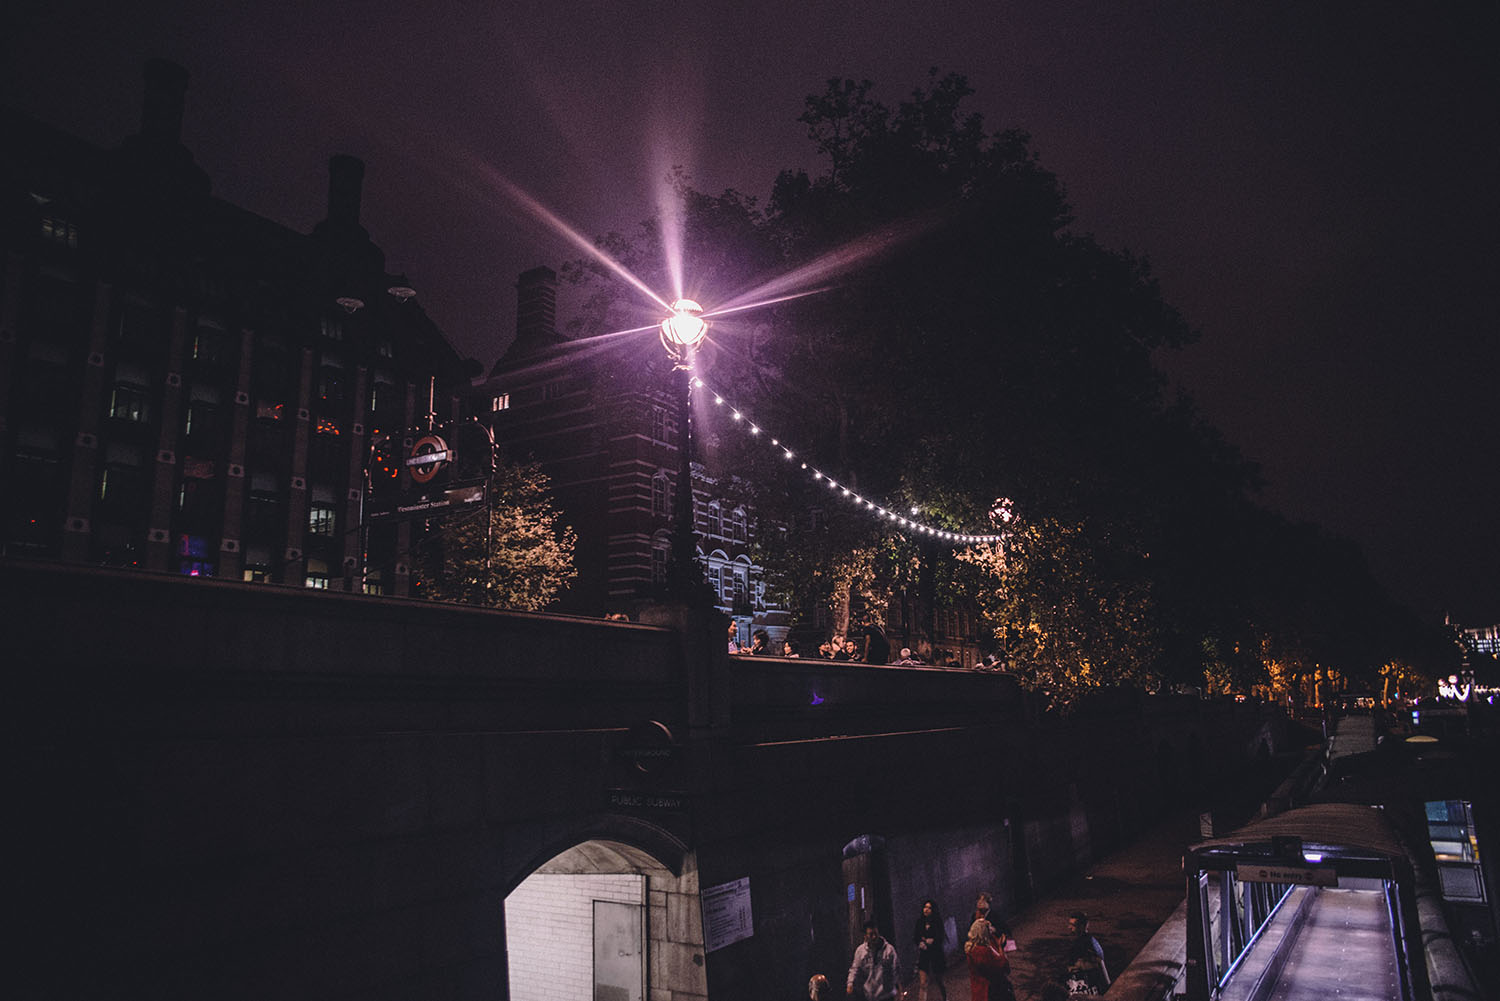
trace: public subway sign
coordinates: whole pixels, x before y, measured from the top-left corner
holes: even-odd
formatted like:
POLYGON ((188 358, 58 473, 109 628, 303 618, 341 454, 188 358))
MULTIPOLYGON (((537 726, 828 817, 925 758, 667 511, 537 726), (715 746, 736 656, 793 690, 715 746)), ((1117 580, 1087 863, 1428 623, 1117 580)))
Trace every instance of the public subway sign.
POLYGON ((703 889, 700 893, 705 952, 711 952, 753 936, 753 922, 749 878, 745 877, 735 881, 703 889))
POLYGON ((1325 887, 1338 887, 1337 871, 1331 868, 1323 868, 1246 864, 1241 863, 1236 868, 1236 877, 1243 882, 1271 883, 1325 887))

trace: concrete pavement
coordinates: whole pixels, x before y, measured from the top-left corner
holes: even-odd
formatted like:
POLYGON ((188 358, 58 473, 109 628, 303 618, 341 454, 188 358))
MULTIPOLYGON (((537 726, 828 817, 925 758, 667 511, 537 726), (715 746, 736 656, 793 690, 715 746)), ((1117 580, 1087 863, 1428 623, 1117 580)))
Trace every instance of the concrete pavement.
MULTIPOLYGON (((1018 914, 1004 915, 1019 948, 1008 954, 1018 1001, 1038 1001, 1047 982, 1060 979, 1068 938, 1067 917, 1078 909, 1090 914, 1092 933, 1100 940, 1112 978, 1125 969, 1185 898, 1181 861, 1186 846, 1201 839, 1197 811, 1178 810, 1067 882, 1046 892, 1043 898, 1018 914)), ((948 1001, 971 1001, 967 966, 961 959, 953 962, 945 978, 948 1001)), ((907 1001, 924 1001, 914 983, 907 995, 907 1001)), ((959 935, 965 934, 968 922, 960 921, 959 935)), ((934 1001, 940 996, 934 987, 929 994, 934 1001)))

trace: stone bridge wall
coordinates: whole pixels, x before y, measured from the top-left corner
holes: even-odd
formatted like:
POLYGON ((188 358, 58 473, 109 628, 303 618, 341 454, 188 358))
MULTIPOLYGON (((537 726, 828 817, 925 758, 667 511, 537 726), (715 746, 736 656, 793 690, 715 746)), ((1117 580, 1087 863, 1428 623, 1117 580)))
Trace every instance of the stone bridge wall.
POLYGON ((1181 780, 1159 768, 1164 741, 1186 749, 1195 733, 1206 770, 1243 756, 1264 721, 1192 701, 1107 700, 1085 719, 1036 720, 1006 679, 954 672, 725 657, 711 621, 663 627, 474 610, 409 601, 0 561, 10 636, 3 673, 18 878, 13 897, 26 920, 16 943, 19 997, 492 998, 506 996, 504 897, 557 853, 594 838, 629 845, 704 887, 749 877, 756 925, 753 938, 683 962, 704 965, 713 998, 795 996, 810 971, 847 964, 849 915, 841 866, 844 845, 868 835, 883 868, 882 908, 905 926, 922 896, 939 896, 948 914, 961 914, 981 884, 1013 908, 1143 822, 1181 780), (656 746, 648 721, 664 723, 676 740, 656 746))

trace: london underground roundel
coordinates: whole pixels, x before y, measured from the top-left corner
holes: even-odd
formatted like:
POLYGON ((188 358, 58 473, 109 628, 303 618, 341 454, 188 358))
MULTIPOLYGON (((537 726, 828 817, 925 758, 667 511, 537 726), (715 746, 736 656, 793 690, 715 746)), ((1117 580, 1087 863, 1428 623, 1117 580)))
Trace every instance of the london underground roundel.
POLYGON ((450 456, 447 444, 440 436, 429 434, 421 437, 414 443, 407 462, 413 481, 420 484, 427 484, 433 480, 450 456))

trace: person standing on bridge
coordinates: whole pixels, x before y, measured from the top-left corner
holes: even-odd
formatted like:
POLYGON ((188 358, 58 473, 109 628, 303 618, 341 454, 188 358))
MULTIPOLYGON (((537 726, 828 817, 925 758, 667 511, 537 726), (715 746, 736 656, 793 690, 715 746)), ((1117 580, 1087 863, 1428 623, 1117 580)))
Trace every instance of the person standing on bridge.
POLYGON ((870 920, 864 924, 864 941, 856 948, 846 982, 846 994, 864 1001, 893 1001, 897 995, 897 977, 898 959, 894 947, 883 938, 876 923, 870 920))
POLYGON ((859 659, 868 664, 885 665, 890 659, 891 645, 879 623, 871 619, 864 627, 864 645, 859 659))

